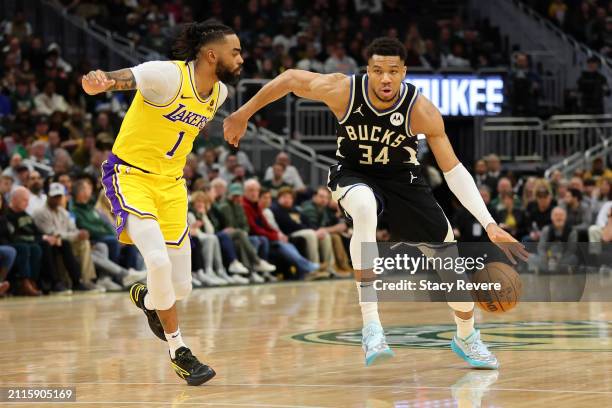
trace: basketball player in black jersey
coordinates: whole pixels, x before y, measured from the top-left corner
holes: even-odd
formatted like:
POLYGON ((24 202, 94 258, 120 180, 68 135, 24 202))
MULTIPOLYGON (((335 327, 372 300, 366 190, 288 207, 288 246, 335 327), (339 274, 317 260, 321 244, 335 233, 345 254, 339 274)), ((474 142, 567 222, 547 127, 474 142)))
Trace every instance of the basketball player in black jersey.
MULTIPOLYGON (((513 262, 515 256, 526 259, 527 252, 515 239, 497 225, 488 211, 471 176, 456 157, 445 131, 441 115, 435 106, 412 85, 406 82, 405 49, 399 41, 389 38, 378 38, 368 48, 367 75, 321 74, 298 70, 288 70, 269 82, 249 101, 224 121, 224 136, 229 143, 237 146, 246 129, 249 118, 260 109, 291 92, 298 96, 324 102, 338 119, 336 156, 339 163, 330 168, 329 185, 332 195, 352 219, 354 230, 350 245, 350 251, 359 293, 363 320, 362 341, 367 366, 394 355, 387 345, 379 317, 373 289, 372 256, 362 260, 362 243, 376 242, 377 215, 382 211, 386 212, 392 240, 416 242, 449 242, 454 240, 450 224, 425 181, 417 157, 418 134, 424 134, 450 189, 483 226, 492 242, 513 244, 499 246, 513 262)), ((457 330, 450 347, 472 367, 498 369, 497 359, 480 340, 479 331, 474 329, 473 302, 448 302, 454 311, 457 330)))

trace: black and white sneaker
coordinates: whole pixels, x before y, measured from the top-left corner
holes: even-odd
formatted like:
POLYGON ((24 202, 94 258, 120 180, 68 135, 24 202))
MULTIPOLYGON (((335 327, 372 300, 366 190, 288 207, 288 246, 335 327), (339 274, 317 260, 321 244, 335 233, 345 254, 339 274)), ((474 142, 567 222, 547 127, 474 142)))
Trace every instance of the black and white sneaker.
POLYGON ((216 374, 212 368, 200 362, 191 352, 187 347, 181 347, 176 350, 174 359, 171 358, 171 364, 177 375, 186 381, 188 385, 195 386, 201 385, 213 378, 216 374))

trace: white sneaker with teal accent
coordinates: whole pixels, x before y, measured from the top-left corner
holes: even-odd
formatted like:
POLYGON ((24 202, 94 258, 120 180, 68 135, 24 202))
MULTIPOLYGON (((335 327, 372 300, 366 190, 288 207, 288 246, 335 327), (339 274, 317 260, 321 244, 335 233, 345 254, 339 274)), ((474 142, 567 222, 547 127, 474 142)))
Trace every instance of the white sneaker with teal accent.
POLYGON ((475 330, 471 335, 464 339, 459 338, 455 335, 452 340, 451 345, 451 349, 464 360, 473 368, 490 369, 499 369, 499 364, 494 354, 490 352, 480 338, 480 334, 479 330, 475 330))
POLYGON ((379 323, 371 322, 362 329, 362 346, 365 353, 365 360, 366 366, 370 366, 388 359, 395 355, 388 345, 386 341, 383 328, 379 323))

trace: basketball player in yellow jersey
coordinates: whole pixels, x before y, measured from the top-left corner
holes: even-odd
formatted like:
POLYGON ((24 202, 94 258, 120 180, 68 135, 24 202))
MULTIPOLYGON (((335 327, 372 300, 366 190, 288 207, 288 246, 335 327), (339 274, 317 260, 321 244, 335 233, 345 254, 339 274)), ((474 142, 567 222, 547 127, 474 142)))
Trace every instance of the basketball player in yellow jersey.
POLYGON ((134 67, 111 72, 93 71, 83 77, 82 86, 86 93, 93 95, 101 92, 119 90, 136 90, 136 94, 125 117, 109 158, 103 165, 102 181, 116 219, 116 227, 120 242, 135 244, 143 256, 148 270, 147 285, 135 284, 130 290, 131 299, 145 314, 152 330, 160 339, 168 342, 172 368, 190 385, 200 385, 215 376, 214 370, 197 359, 182 341, 175 302, 187 298, 192 289, 191 260, 187 221, 187 191, 185 181, 182 177, 187 155, 191 152, 194 139, 215 114, 227 96, 226 83, 233 83, 239 78, 242 62, 240 41, 231 28, 215 22, 208 21, 186 25, 177 40, 174 49, 178 61, 152 61, 134 67))

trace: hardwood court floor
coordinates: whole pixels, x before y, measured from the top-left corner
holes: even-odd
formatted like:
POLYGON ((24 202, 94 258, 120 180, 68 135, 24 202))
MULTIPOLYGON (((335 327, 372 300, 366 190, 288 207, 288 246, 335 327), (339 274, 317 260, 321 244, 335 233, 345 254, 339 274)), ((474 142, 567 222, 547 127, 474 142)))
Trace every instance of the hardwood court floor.
POLYGON ((450 313, 444 304, 408 303, 384 303, 379 309, 391 343, 395 343, 396 358, 376 367, 365 368, 358 337, 361 320, 356 301, 356 288, 351 281, 319 282, 195 290, 187 302, 180 307, 184 338, 195 354, 215 368, 218 377, 202 387, 187 387, 169 368, 166 345, 151 334, 142 313, 132 305, 126 293, 31 299, 16 298, 0 301, 0 386, 76 386, 77 403, 44 404, 56 406, 156 407, 161 406, 267 407, 476 407, 482 398, 482 407, 612 407, 612 303, 524 303, 506 315, 476 313, 485 340, 495 348, 501 364, 499 372, 469 370, 450 350, 447 343, 454 330, 450 313))

